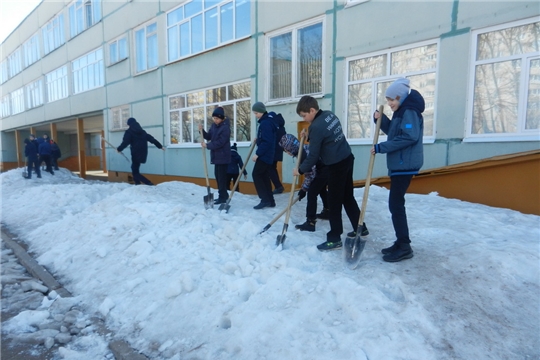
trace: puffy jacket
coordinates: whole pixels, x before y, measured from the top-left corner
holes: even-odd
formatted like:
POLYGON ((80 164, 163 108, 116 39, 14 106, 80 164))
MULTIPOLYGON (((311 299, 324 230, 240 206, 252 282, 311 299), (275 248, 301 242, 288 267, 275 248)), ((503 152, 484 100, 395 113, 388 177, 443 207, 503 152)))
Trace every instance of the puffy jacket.
POLYGON ((207 133, 203 128, 203 135, 204 139, 209 140, 206 147, 211 151, 211 164, 229 164, 231 161, 230 136, 230 130, 229 119, 225 118, 219 125, 213 124, 207 133))
POLYGON ((52 152, 51 153, 53 158, 58 159, 61 157, 61 152, 59 147, 55 142, 51 142, 51 148, 52 152))
POLYGON ((29 158, 27 159, 30 161, 39 159, 38 158, 38 152, 34 143, 28 139, 26 139, 24 140, 25 146, 25 156, 29 158))
MULTIPOLYGON (((244 165, 243 161, 241 157, 237 152, 236 150, 232 149, 231 150, 231 161, 229 164, 227 171, 228 174, 239 174, 241 169, 244 165)), ((242 174, 247 175, 247 171, 245 168, 242 174)))
POLYGON ((39 138, 38 141, 39 144, 38 151, 40 155, 51 155, 52 151, 51 145, 49 141, 46 141, 41 138, 39 138))
POLYGON ((122 143, 116 150, 120 151, 124 150, 128 145, 130 146, 132 161, 134 162, 145 163, 147 159, 148 149, 147 141, 153 144, 160 149, 163 147, 159 141, 142 129, 138 122, 133 122, 125 132, 122 143))
MULTIPOLYGON (((269 113, 264 113, 262 117, 258 120, 259 128, 258 126, 257 138, 256 142, 257 146, 256 154, 258 157, 258 159, 267 164, 273 164, 274 160, 276 143, 276 138, 277 127, 271 117, 269 113)), ((276 114, 272 112, 271 114, 276 114)))
MULTIPOLYGON (((284 150, 293 155, 293 157, 297 157, 299 152, 299 147, 300 143, 298 139, 294 135, 290 134, 286 134, 282 136, 279 142, 279 146, 284 150)), ((308 191, 310 185, 313 180, 317 174, 317 167, 315 164, 310 171, 304 173, 304 180, 301 187, 304 191, 308 191)), ((303 146, 302 159, 298 161, 304 161, 310 152, 308 143, 303 146)))
POLYGON ((269 116, 273 121, 276 127, 276 135, 275 137, 276 141, 274 157, 274 162, 283 161, 283 150, 278 144, 281 138, 286 134, 285 125, 285 120, 281 114, 276 114, 270 111, 269 116))

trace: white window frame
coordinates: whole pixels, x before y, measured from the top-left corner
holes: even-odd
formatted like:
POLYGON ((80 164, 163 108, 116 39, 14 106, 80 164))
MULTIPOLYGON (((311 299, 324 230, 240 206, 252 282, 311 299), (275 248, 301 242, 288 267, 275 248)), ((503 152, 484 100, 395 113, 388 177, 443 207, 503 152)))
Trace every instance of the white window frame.
MULTIPOLYGON (((372 88, 371 95, 371 108, 375 111, 379 105, 384 105, 386 114, 392 113, 386 102, 380 104, 377 98, 377 84, 382 83, 389 82, 401 77, 407 78, 412 76, 435 73, 435 91, 433 97, 433 106, 434 110, 432 135, 425 135, 425 126, 424 128, 423 143, 432 143, 436 140, 437 118, 437 90, 439 82, 440 44, 440 39, 433 39, 424 41, 387 49, 386 50, 369 53, 347 58, 345 63, 344 96, 344 111, 343 116, 344 120, 344 131, 350 144, 372 144, 375 130, 375 125, 373 121, 370 122, 371 129, 369 138, 353 138, 348 135, 349 123, 348 115, 349 85, 364 83, 371 83, 372 88), (434 45, 437 47, 437 60, 435 68, 409 72, 392 74, 391 71, 391 63, 392 59, 391 54, 414 49, 420 47, 434 45), (386 62, 386 75, 361 80, 349 81, 349 63, 356 60, 378 56, 387 55, 386 62)), ((379 135, 380 141, 385 141, 387 137, 382 131, 379 135)), ((413 89, 415 89, 414 84, 411 84, 413 89)), ((428 108, 427 102, 425 107, 428 108)))
POLYGON ((26 97, 26 101, 27 109, 31 109, 43 105, 44 101, 43 90, 43 80, 44 79, 40 78, 33 82, 32 82, 25 86, 26 97))
POLYGON ((104 69, 103 48, 99 47, 74 60, 71 62, 72 84, 72 93, 75 95, 104 86, 104 69), (94 59, 90 60, 92 54, 96 55, 94 59), (93 82, 90 80, 93 76, 93 82))
POLYGON ((19 47, 8 56, 9 67, 9 78, 12 78, 18 74, 22 71, 22 47, 19 47))
POLYGON ((540 53, 530 53, 514 55, 484 60, 477 60, 478 36, 482 34, 530 24, 538 22, 538 18, 531 18, 522 20, 474 30, 471 33, 471 55, 470 62, 471 66, 469 82, 469 90, 465 133, 463 142, 498 142, 521 141, 536 141, 540 140, 540 129, 526 130, 525 126, 528 91, 528 86, 529 67, 532 60, 536 60, 540 58, 540 53), (484 64, 491 64, 516 59, 522 60, 519 95, 518 102, 518 123, 519 131, 515 133, 472 134, 472 126, 474 106, 475 75, 476 66, 484 64))
POLYGON ((43 41, 44 55, 46 55, 53 51, 65 43, 64 15, 62 12, 54 17, 46 24, 41 28, 42 32, 43 41))
POLYGON ((68 7, 68 11, 70 19, 69 24, 70 34, 70 38, 74 38, 79 34, 98 23, 102 19, 101 10, 102 4, 101 0, 74 0, 68 7))
POLYGON ((0 64, 0 83, 2 84, 6 82, 9 78, 9 72, 8 59, 4 59, 0 64))
POLYGON ((11 105, 12 115, 15 115, 21 113, 25 111, 24 98, 24 88, 22 87, 10 93, 11 101, 11 105))
POLYGON ((0 101, 0 116, 3 118, 7 117, 11 115, 11 105, 10 94, 6 94, 8 95, 3 96, 0 101))
POLYGON ((116 64, 128 58, 129 51, 128 48, 128 42, 127 35, 124 35, 108 43, 107 47, 108 51, 108 60, 109 66, 116 64), (123 56, 121 53, 121 44, 123 43, 125 48, 123 56), (114 60, 113 58, 114 55, 114 60))
POLYGON ((158 34, 159 26, 157 19, 153 19, 147 22, 133 30, 133 39, 134 59, 133 63, 135 75, 139 75, 154 70, 158 68, 160 63, 159 60, 159 38, 158 34), (139 49, 137 45, 137 33, 142 30, 144 31, 144 49, 140 49, 144 52, 145 60, 145 64, 144 69, 138 70, 138 61, 139 57, 138 55, 139 49), (148 50, 149 38, 156 36, 156 66, 150 67, 148 65, 149 55, 148 50), (148 27, 155 24, 155 31, 148 33, 148 27))
POLYGON ((68 65, 64 65, 46 74, 45 75, 45 82, 47 98, 47 102, 51 103, 58 100, 66 98, 69 96, 68 73, 68 65))
POLYGON ((326 21, 324 16, 320 16, 315 18, 295 24, 291 26, 266 34, 265 45, 268 54, 266 59, 267 65, 266 73, 269 80, 267 86, 267 105, 273 105, 296 102, 300 98, 305 95, 309 95, 315 98, 320 98, 324 95, 325 83, 326 53, 326 21), (297 94, 297 60, 298 56, 297 51, 297 37, 298 31, 312 25, 319 24, 320 22, 322 26, 321 63, 321 91, 316 93, 306 94, 297 94), (291 93, 290 97, 271 99, 272 79, 272 65, 270 56, 271 52, 271 39, 287 33, 292 33, 292 52, 291 93))
POLYGON ((123 131, 128 128, 127 121, 131 116, 131 108, 129 104, 119 106, 110 108, 110 119, 109 127, 110 131, 123 131))
POLYGON ((25 68, 29 66, 37 61, 41 58, 40 49, 39 36, 39 32, 37 32, 28 40, 23 44, 24 62, 24 66, 25 68))
POLYGON ((345 8, 351 7, 363 3, 370 1, 371 0, 345 0, 345 8))

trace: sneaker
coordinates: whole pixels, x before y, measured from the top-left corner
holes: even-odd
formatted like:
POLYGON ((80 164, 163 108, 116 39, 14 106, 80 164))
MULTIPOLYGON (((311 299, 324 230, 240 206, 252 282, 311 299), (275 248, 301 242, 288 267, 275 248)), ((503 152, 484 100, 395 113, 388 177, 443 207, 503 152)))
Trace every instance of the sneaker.
POLYGON ((273 194, 279 194, 283 193, 284 189, 282 186, 277 188, 276 187, 273 191, 273 194))
POLYGON ((328 242, 328 241, 318 245, 317 246, 318 250, 323 251, 336 250, 342 248, 342 241, 332 242, 328 242))
MULTIPOLYGON (((369 235, 369 231, 366 226, 365 223, 363 223, 361 236, 365 236, 369 235)), ((347 237, 354 238, 356 237, 356 231, 352 231, 348 233, 347 232, 347 237)))
MULTIPOLYGON (((218 205, 221 204, 226 203, 227 199, 219 199, 218 197, 218 199, 214 201, 214 205, 218 205)), ((147 184, 150 185, 154 185, 152 184, 147 184)))
POLYGON ((271 203, 264 202, 260 202, 259 204, 253 207, 255 209, 257 209, 255 210, 266 208, 264 207, 275 207, 275 203, 274 202, 273 206, 272 205, 271 203))
POLYGON ((392 252, 385 255, 383 255, 383 260, 387 262, 398 262, 403 260, 412 258, 414 256, 413 251, 409 243, 402 243, 400 244, 399 244, 397 249, 392 252))
POLYGON ((318 219, 327 220, 329 219, 329 210, 327 208, 323 208, 323 209, 320 213, 316 215, 318 219))
POLYGON ((382 254, 389 254, 393 252, 399 248, 399 245, 394 242, 394 244, 392 246, 385 248, 384 247, 381 251, 382 254))
POLYGON ((315 227, 316 221, 307 219, 304 224, 295 225, 295 228, 300 230, 303 231, 315 232, 315 227))

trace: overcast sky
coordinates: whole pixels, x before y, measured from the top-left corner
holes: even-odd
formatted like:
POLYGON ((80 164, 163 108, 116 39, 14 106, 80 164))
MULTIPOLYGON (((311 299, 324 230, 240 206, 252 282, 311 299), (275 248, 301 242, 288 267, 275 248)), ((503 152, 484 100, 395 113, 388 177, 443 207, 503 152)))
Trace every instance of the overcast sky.
POLYGON ((4 42, 7 37, 42 0, 0 0, 0 43, 4 42))

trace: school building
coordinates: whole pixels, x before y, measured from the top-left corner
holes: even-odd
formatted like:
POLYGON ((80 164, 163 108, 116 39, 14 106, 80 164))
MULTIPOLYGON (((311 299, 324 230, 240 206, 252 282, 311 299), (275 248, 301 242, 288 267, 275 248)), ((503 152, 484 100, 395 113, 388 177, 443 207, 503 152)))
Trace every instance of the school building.
MULTIPOLYGON (((354 182, 361 187, 366 176, 374 130, 372 114, 378 105, 385 104, 384 91, 397 77, 407 77, 426 100, 424 142, 425 160, 422 173, 412 181, 411 191, 425 193, 436 191, 441 195, 540 215, 540 3, 536 0, 479 1, 465 0, 409 1, 375 0, 114 0, 43 0, 0 46, 1 59, 0 138, 2 171, 24 165, 24 139, 30 134, 46 134, 55 139, 64 153, 59 165, 80 173, 83 178, 92 170, 104 171, 110 181, 129 181, 130 163, 105 142, 120 145, 128 117, 135 117, 144 129, 167 147, 165 154, 149 143, 149 159, 140 169, 155 183, 176 180, 205 184, 198 123, 211 124, 211 112, 216 105, 223 106, 231 122, 231 143, 237 142, 240 155, 245 159, 257 126, 250 104, 262 100, 269 110, 284 114, 287 132, 296 134, 303 125, 295 111, 299 97, 308 94, 318 99, 320 107, 337 113, 355 156, 354 182)), ((388 186, 385 156, 376 157, 372 183, 388 186)), ((292 183, 293 160, 286 155, 280 169, 284 183, 292 183)), ((253 191, 249 178, 241 188, 253 191)))

